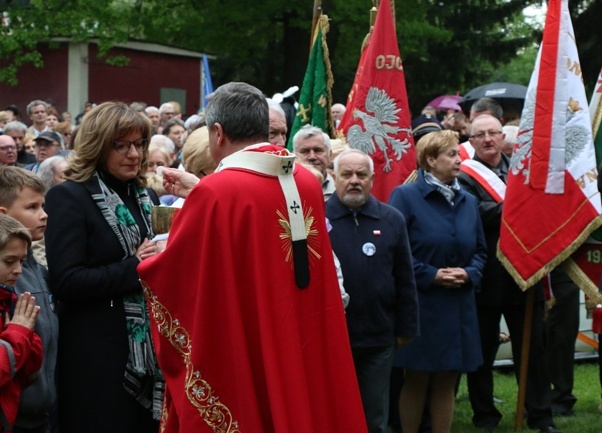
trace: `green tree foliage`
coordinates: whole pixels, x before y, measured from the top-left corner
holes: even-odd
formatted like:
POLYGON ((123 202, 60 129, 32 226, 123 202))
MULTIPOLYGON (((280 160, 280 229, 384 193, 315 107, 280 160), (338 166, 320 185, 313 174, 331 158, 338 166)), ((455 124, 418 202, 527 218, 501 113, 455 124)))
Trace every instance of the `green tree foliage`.
POLYGON ((430 40, 425 42, 419 51, 408 51, 405 56, 406 76, 410 102, 414 110, 418 110, 431 99, 439 95, 459 92, 464 93, 474 87, 496 81, 500 76, 495 72, 516 58, 519 52, 533 41, 534 34, 525 24, 522 15, 522 9, 535 2, 531 0, 476 0, 446 1, 428 0, 427 5, 427 20, 431 25, 444 29, 448 32, 448 37, 437 41, 430 40))
MULTIPOLYGON (((79 1, 60 0, 30 0, 32 1, 10 2, 4 8, 5 17, 0 32, 0 81, 16 85, 18 68, 29 61, 40 68, 44 62, 36 48, 38 44, 49 41, 53 36, 68 36, 75 41, 86 41, 93 37, 98 40, 101 55, 105 55, 114 44, 126 41, 133 35, 142 33, 141 20, 130 21, 130 17, 135 15, 137 4, 126 2, 117 3, 109 0, 79 1)), ((109 59, 107 61, 123 62, 123 58, 109 59)))
MULTIPOLYGON (((133 39, 159 43, 215 55, 211 70, 215 84, 236 80, 251 82, 269 94, 301 84, 309 56, 312 4, 306 0, 264 0, 260 2, 242 0, 0 0, 0 10, 7 13, 10 23, 0 27, 0 81, 15 83, 19 67, 29 61, 40 67, 43 61, 36 49, 37 44, 60 35, 78 41, 97 40, 108 62, 123 63, 127 59, 111 57, 109 49, 114 44, 133 39)), ((539 40, 534 29, 525 23, 521 13, 524 7, 542 0, 396 0, 397 35, 404 64, 410 103, 415 113, 430 99, 442 94, 464 92, 475 86, 500 79, 528 81, 530 59, 523 58, 533 56, 533 43, 539 40)), ((362 42, 369 28, 369 12, 372 0, 323 0, 322 8, 331 20, 328 41, 335 82, 333 96, 336 102, 345 102, 355 74, 362 42)), ((586 80, 594 80, 601 66, 600 33, 596 31, 596 17, 601 16, 602 2, 593 0, 575 0, 570 2, 586 80)))
POLYGON ((569 3, 569 8, 571 12, 576 41, 578 46, 583 78, 588 97, 592 94, 595 83, 602 67, 602 33, 599 28, 602 15, 602 2, 598 0, 574 0, 569 3))

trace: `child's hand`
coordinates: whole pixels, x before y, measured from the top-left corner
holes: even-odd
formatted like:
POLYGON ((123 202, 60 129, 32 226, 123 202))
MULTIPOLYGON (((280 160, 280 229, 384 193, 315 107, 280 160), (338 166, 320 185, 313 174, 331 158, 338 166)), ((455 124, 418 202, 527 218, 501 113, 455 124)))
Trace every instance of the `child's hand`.
POLYGON ((40 307, 35 305, 35 298, 28 292, 20 295, 16 304, 13 316, 9 323, 23 326, 30 330, 33 330, 40 311, 40 307))

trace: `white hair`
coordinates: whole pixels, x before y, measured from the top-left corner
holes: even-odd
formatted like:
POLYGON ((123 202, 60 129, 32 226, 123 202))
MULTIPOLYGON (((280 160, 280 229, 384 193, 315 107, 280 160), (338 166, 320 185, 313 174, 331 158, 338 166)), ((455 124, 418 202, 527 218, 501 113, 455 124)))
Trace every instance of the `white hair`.
POLYGON ((62 155, 58 154, 48 158, 41 163, 37 174, 43 182, 46 193, 54 184, 54 176, 56 172, 56 166, 63 161, 67 161, 66 155, 62 155))
POLYGON ((308 124, 304 126, 294 135, 293 140, 293 152, 297 149, 301 141, 313 136, 318 135, 322 135, 324 143, 328 150, 329 155, 331 152, 331 148, 330 137, 319 128, 308 124))
POLYGON ((268 104, 268 108, 275 111, 279 113, 284 117, 286 118, 286 115, 283 109, 279 103, 274 100, 270 98, 266 98, 266 100, 268 104))
POLYGON ((202 121, 203 119, 203 117, 196 114, 192 114, 184 123, 184 126, 186 130, 190 129, 192 126, 202 121))
POLYGON ((344 114, 345 110, 346 112, 346 106, 340 103, 336 103, 332 105, 331 110, 335 108, 340 108, 344 114))
POLYGON ((173 104, 169 103, 164 103, 160 106, 159 110, 159 114, 162 114, 165 110, 170 108, 175 110, 175 108, 173 104))
POLYGON ((367 159, 369 163, 370 173, 374 173, 374 163, 371 157, 365 153, 360 150, 356 149, 346 149, 337 156, 334 160, 333 165, 333 169, 335 173, 337 173, 340 159, 345 156, 353 153, 362 155, 363 156, 367 159))
POLYGON ((145 108, 146 115, 147 114, 149 114, 153 112, 159 112, 159 109, 157 107, 153 106, 149 106, 145 108))
POLYGON ((156 134, 151 137, 151 139, 150 144, 159 143, 157 144, 162 144, 167 147, 167 148, 172 155, 175 151, 175 145, 173 141, 168 137, 160 134, 156 134))

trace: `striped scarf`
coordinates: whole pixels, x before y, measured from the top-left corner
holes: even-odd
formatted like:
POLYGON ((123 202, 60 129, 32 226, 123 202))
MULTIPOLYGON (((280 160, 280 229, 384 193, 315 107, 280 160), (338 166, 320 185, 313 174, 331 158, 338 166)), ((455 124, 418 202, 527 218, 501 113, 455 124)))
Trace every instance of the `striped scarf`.
MULTIPOLYGON (((162 373, 159 369, 151 340, 150 323, 144 297, 141 291, 139 293, 127 294, 123 296, 126 323, 129 346, 129 354, 124 379, 124 387, 142 406, 152 411, 154 419, 160 419, 164 388, 164 381, 162 373)), ((112 190, 107 186, 96 172, 93 177, 94 185, 89 188, 92 198, 121 244, 124 254, 122 260, 134 256, 141 241, 141 232, 134 218, 117 193, 112 190)), ((151 219, 151 203, 148 193, 145 188, 134 186, 134 191, 138 205, 149 235, 152 236, 151 219)))
POLYGON ((424 174, 424 178, 427 183, 432 186, 443 195, 446 200, 453 208, 454 204, 454 200, 456 193, 460 191, 460 186, 458 180, 455 178, 451 184, 446 184, 440 181, 440 180, 430 173, 425 171, 424 174))

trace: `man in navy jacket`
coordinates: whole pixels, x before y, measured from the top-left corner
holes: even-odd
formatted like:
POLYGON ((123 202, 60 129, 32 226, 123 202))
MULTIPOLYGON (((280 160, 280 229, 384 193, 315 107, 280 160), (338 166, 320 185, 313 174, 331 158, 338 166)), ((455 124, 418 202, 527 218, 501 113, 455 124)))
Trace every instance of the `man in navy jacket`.
POLYGON ((389 381, 392 365, 394 348, 408 343, 419 334, 417 297, 410 250, 404 216, 399 211, 388 205, 380 202, 370 195, 374 176, 373 162, 370 157, 358 150, 347 150, 340 154, 334 162, 334 176, 336 192, 326 203, 326 214, 332 226, 330 238, 335 252, 341 263, 345 288, 351 297, 347 311, 347 323, 354 361, 368 426, 370 433, 386 431, 389 402, 389 381))

